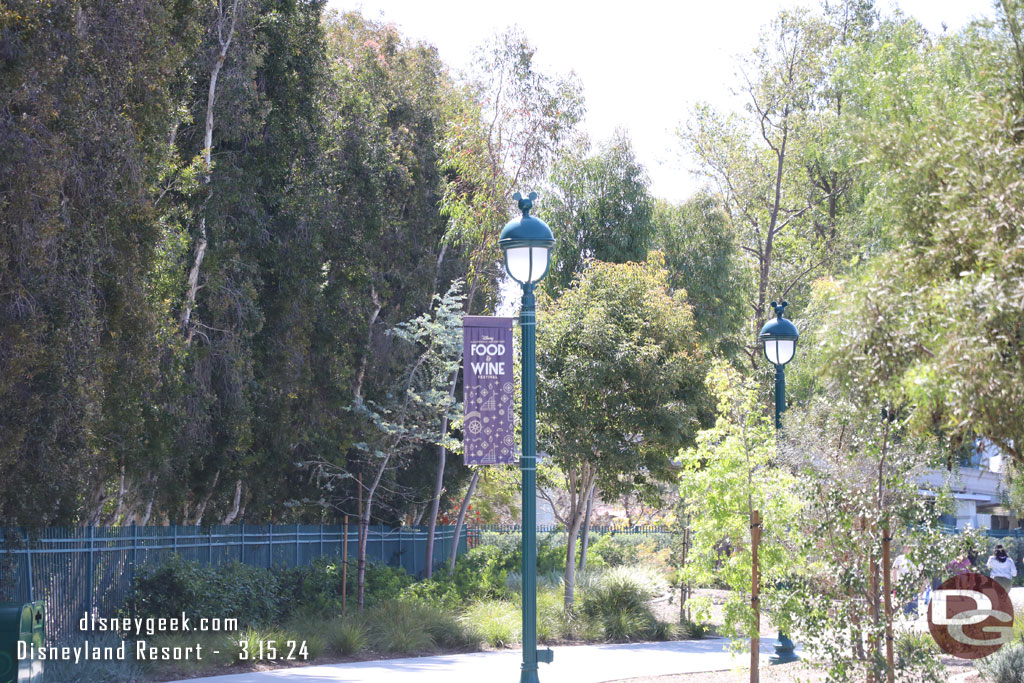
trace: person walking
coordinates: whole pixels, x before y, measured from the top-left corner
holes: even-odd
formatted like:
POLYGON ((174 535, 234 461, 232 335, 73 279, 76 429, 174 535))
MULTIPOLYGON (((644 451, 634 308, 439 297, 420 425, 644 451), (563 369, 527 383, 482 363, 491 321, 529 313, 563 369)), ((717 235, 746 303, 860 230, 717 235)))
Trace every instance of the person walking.
POLYGON ((1013 579, 1017 573, 1015 562, 1009 557, 1001 544, 995 546, 995 550, 993 555, 988 558, 987 565, 990 570, 990 576, 1000 584, 1005 589, 1009 591, 1011 587, 1013 579))

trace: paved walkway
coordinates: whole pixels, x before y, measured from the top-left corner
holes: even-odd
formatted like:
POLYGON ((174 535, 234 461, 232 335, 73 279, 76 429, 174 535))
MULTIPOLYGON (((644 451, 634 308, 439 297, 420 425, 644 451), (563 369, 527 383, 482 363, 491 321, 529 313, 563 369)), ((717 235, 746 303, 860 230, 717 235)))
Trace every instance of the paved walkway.
MULTIPOLYGON (((517 680, 521 659, 521 650, 499 651, 326 665, 315 665, 262 672, 252 672, 181 681, 175 683, 494 683, 517 680)), ((612 644, 553 647, 555 655, 553 664, 540 664, 539 675, 542 680, 578 683, 601 683, 634 677, 728 670, 738 666, 745 666, 749 660, 747 655, 734 656, 727 651, 728 641, 722 638, 708 638, 703 640, 628 644, 612 644)), ((763 633, 761 643, 762 662, 773 652, 775 633, 763 633)), ((1024 587, 1011 590, 1014 604, 1024 608, 1024 587)), ((917 626, 923 631, 928 627, 922 618, 917 626)))
MULTIPOLYGON (((253 672, 182 681, 176 683, 463 683, 495 683, 518 680, 522 655, 520 649, 503 651, 398 659, 327 665, 315 665, 263 672, 253 672)), ((555 661, 551 664, 539 664, 540 680, 579 683, 601 683, 632 677, 726 670, 746 664, 750 656, 734 656, 727 652, 728 641, 723 638, 708 638, 704 640, 552 647, 555 661)), ((773 653, 774 637, 764 634, 761 645, 762 658, 773 653)))

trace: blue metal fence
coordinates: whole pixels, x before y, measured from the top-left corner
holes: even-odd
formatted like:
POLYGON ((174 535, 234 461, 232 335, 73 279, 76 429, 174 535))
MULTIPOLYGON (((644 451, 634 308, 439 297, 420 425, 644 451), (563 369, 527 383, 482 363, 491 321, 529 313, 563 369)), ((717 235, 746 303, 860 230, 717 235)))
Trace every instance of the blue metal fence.
MULTIPOLYGON (((667 525, 651 525, 627 527, 621 526, 591 525, 589 529, 589 534, 648 535, 655 535, 672 533, 667 525)), ((473 525, 468 528, 468 547, 472 548, 479 544, 483 533, 489 532, 494 533, 521 533, 521 525, 515 524, 501 524, 497 525, 473 525)), ((555 524, 537 525, 537 533, 566 533, 565 525, 555 524)))
MULTIPOLYGON (((0 600, 20 602, 45 599, 48 637, 69 636, 85 612, 112 617, 129 596, 137 567, 158 564, 174 554, 205 565, 218 565, 233 561, 264 568, 305 566, 322 557, 342 557, 347 527, 340 525, 239 525, 203 528, 190 526, 49 528, 31 536, 20 530, 0 529, 8 540, 6 549, 0 553, 0 600)), ((419 575, 424 571, 427 530, 419 527, 393 528, 370 525, 367 537, 367 562, 406 568, 410 574, 419 575)), ((448 559, 454 536, 454 526, 439 526, 436 530, 432 565, 436 568, 448 559)), ((348 553, 353 588, 358 541, 358 525, 347 525, 348 553)), ((465 552, 468 543, 465 529, 458 538, 458 553, 465 552)))

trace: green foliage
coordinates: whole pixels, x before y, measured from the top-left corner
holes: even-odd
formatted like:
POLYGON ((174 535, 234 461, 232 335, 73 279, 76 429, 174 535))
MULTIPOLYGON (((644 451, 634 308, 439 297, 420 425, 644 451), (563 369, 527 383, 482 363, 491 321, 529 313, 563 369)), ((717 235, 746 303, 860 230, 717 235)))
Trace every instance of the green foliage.
POLYGON ((746 312, 744 292, 748 290, 750 274, 744 266, 734 225, 718 198, 704 193, 678 206, 658 201, 653 209, 654 246, 664 253, 671 289, 685 291, 688 304, 692 306, 696 329, 700 331, 702 341, 719 354, 733 357, 743 344, 737 336, 745 331, 746 312))
POLYGON ((202 566, 198 563, 185 561, 176 554, 160 565, 142 567, 137 574, 131 606, 132 616, 143 618, 158 618, 183 612, 194 617, 236 617, 241 625, 262 626, 272 623, 282 615, 281 586, 279 578, 274 572, 236 562, 213 567, 202 566))
POLYGON ((521 611, 514 603, 503 600, 486 599, 471 603, 460 618, 467 629, 471 629, 482 641, 494 647, 501 648, 521 641, 521 611))
POLYGON ((978 24, 937 41, 921 40, 921 30, 910 22, 893 22, 885 39, 853 53, 847 77, 854 83, 851 126, 874 182, 865 207, 865 219, 888 232, 890 249, 874 258, 858 276, 847 281, 828 324, 826 369, 847 387, 874 388, 907 413, 915 430, 947 434, 953 448, 970 442, 976 433, 989 438, 1018 461, 1024 423, 1019 284, 1022 276, 1020 166, 1023 153, 1018 126, 1024 109, 1019 2, 998 4, 996 24, 978 24), (867 75, 872 65, 887 64, 878 77, 867 75))
POLYGON ((351 617, 344 619, 338 619, 332 622, 325 633, 326 643, 328 650, 344 655, 351 655, 364 649, 369 641, 366 627, 363 620, 351 617))
MULTIPOLYGON (((160 565, 140 569, 129 606, 135 616, 156 617, 183 612, 202 617, 221 616, 237 618, 240 625, 259 628, 292 620, 327 618, 340 614, 342 602, 342 581, 341 564, 335 559, 323 558, 305 567, 266 569, 235 563, 211 567, 187 561, 176 555, 160 565)), ((403 595, 416 596, 414 580, 404 569, 370 564, 367 568, 365 588, 367 605, 388 601, 403 595)), ((353 600, 354 574, 350 569, 348 580, 349 601, 353 600)), ((420 589, 427 595, 430 589, 420 589)))
POLYGON ((649 587, 636 580, 628 572, 609 575, 590 585, 581 585, 582 594, 580 611, 585 617, 595 620, 601 626, 605 640, 616 642, 638 640, 652 640, 663 639, 671 635, 671 630, 657 620, 647 602, 653 595, 649 587))
MULTIPOLYGON (((567 557, 575 557, 575 542, 590 491, 596 486, 609 500, 630 491, 652 502, 660 498, 659 482, 672 478, 670 454, 692 440, 700 426, 711 417, 703 378, 705 358, 696 340, 692 314, 683 292, 669 293, 663 257, 653 253, 645 263, 612 264, 593 261, 557 301, 542 301, 543 323, 537 330, 537 375, 538 447, 551 455, 545 465, 558 471, 569 496, 568 510, 563 516, 569 531, 567 557)), ((572 608, 574 563, 566 563, 566 607, 572 608)))
POLYGON ((750 525, 753 511, 760 511, 762 527, 759 549, 759 572, 763 586, 768 589, 797 569, 800 557, 793 551, 792 535, 800 518, 801 504, 795 492, 796 480, 777 456, 774 427, 759 401, 757 387, 728 365, 718 362, 708 376, 708 383, 718 397, 718 420, 714 428, 700 432, 697 445, 680 453, 680 494, 690 522, 692 543, 686 565, 680 569, 685 581, 707 586, 715 579, 732 589, 725 607, 725 633, 749 634, 754 626, 749 606, 752 566, 750 525))
POLYGON ((545 220, 557 228, 557 241, 550 254, 551 264, 543 286, 552 297, 557 297, 583 270, 587 259, 618 263, 644 260, 654 231, 652 220, 653 200, 649 193, 646 173, 635 157, 629 140, 621 131, 591 156, 585 156, 587 149, 572 150, 557 161, 552 174, 553 195, 545 201, 545 220))
POLYGON ((977 665, 978 669, 986 679, 992 683, 1024 683, 1024 636, 1003 646, 995 653, 978 661, 977 665))
POLYGON ((380 603, 365 613, 368 634, 372 648, 382 652, 397 654, 408 654, 431 651, 437 647, 432 636, 421 621, 424 611, 422 607, 413 603, 392 600, 380 603))

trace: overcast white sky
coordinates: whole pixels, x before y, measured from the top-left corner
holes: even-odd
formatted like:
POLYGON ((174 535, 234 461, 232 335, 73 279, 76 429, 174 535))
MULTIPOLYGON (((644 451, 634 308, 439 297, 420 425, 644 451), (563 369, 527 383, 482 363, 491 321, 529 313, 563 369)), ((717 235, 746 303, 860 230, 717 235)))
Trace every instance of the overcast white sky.
MULTIPOLYGON (((799 6, 817 7, 819 2, 803 0, 637 0, 615 3, 524 0, 508 4, 474 0, 330 0, 332 9, 361 11, 365 16, 395 23, 405 37, 435 44, 443 60, 457 71, 468 66, 474 49, 492 35, 515 23, 522 27, 537 50, 535 60, 545 73, 577 73, 583 85, 588 111, 584 126, 594 142, 608 138, 618 126, 628 131, 638 157, 647 168, 655 195, 677 202, 690 196, 699 184, 692 174, 674 132, 695 102, 708 101, 721 108, 739 108, 738 100, 731 95, 738 55, 748 53, 756 43, 759 30, 782 8, 799 6)), ((978 16, 995 16, 990 0, 903 0, 897 4, 906 14, 916 17, 932 32, 941 33, 944 22, 952 32, 978 16)), ((879 0, 877 6, 888 12, 896 3, 879 0)))

